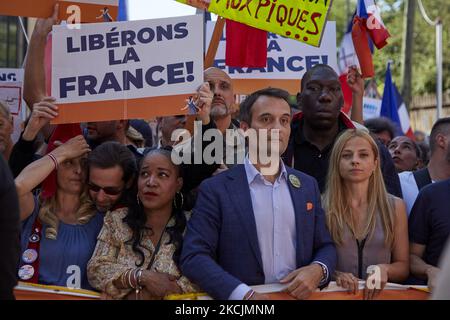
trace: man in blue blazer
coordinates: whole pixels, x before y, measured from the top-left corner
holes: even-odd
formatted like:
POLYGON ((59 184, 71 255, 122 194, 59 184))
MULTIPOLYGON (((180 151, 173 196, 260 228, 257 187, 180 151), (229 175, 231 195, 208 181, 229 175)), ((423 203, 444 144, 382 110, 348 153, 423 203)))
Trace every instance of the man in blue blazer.
POLYGON ((199 188, 199 195, 191 218, 188 223, 180 262, 182 273, 215 299, 264 299, 268 297, 253 291, 249 286, 270 283, 283 283, 287 285, 287 292, 299 299, 306 299, 318 286, 323 287, 329 282, 336 263, 336 252, 334 244, 326 226, 324 212, 320 203, 320 193, 315 179, 296 170, 284 166, 280 156, 286 149, 289 140, 291 115, 287 92, 281 89, 269 88, 252 93, 240 106, 241 129, 251 137, 250 131, 257 140, 249 139, 249 154, 243 164, 238 165, 227 171, 204 181, 199 188), (270 163, 263 156, 265 151, 273 154, 270 163), (269 142, 260 144, 260 140, 269 142))

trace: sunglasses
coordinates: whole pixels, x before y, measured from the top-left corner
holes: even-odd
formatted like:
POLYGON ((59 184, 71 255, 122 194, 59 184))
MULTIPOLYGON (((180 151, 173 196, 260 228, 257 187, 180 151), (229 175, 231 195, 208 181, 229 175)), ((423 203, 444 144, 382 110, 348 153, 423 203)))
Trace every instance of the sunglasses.
POLYGON ((98 192, 101 190, 103 190, 105 194, 113 196, 118 195, 124 190, 122 188, 112 187, 101 187, 89 182, 88 184, 88 188, 92 191, 94 192, 98 192))

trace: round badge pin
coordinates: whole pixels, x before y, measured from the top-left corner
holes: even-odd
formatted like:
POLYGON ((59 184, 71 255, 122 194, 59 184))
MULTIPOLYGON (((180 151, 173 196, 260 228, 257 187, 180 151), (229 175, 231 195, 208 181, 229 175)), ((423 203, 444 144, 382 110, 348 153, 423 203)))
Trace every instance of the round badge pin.
POLYGON ((34 233, 29 237, 29 241, 33 243, 35 243, 39 241, 40 239, 39 235, 34 233))
POLYGON ((35 262, 38 256, 38 254, 36 250, 34 249, 28 249, 23 252, 22 257, 23 262, 27 263, 31 263, 35 262))
POLYGON ((300 188, 301 184, 299 178, 296 176, 292 174, 290 175, 289 176, 289 180, 294 187, 296 188, 300 188))
POLYGON ((23 266, 19 268, 18 275, 21 280, 28 280, 32 278, 34 274, 34 270, 33 266, 29 265, 23 265, 23 266))

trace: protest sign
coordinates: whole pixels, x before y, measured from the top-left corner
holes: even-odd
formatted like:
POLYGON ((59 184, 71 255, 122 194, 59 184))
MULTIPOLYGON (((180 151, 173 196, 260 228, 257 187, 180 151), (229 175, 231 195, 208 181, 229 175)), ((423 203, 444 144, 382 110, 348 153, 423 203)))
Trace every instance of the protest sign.
MULTIPOLYGON (((336 53, 336 23, 332 21, 327 23, 322 43, 319 48, 313 47, 300 42, 271 33, 268 33, 267 53, 267 66, 264 68, 240 68, 230 67, 225 65, 225 33, 223 34, 215 57, 214 66, 222 69, 229 74, 233 81, 235 94, 248 94, 252 92, 269 86, 282 88, 289 91, 292 94, 296 94, 300 88, 300 80, 308 69, 319 63, 328 64, 336 71, 338 71, 336 53)), ((209 21, 207 24, 207 31, 206 36, 209 43, 214 27, 214 22, 209 21)))
POLYGON ((118 0, 4 0, 0 2, 0 15, 21 16, 41 18, 47 18, 52 16, 55 3, 59 2, 59 9, 58 18, 61 20, 70 20, 73 22, 107 22, 116 20, 118 13, 118 0))
POLYGON ((5 83, 0 82, 0 100, 8 106, 11 114, 16 115, 20 114, 22 95, 22 89, 21 85, 15 82, 5 83))
POLYGON ((21 110, 22 102, 22 89, 24 70, 20 69, 0 68, 0 99, 9 109, 12 115, 19 115, 21 110))
POLYGON ((367 97, 363 97, 363 119, 365 120, 377 117, 380 117, 381 108, 382 100, 380 99, 376 99, 367 97))
POLYGON ((182 114, 187 113, 185 100, 196 91, 203 81, 203 21, 201 16, 190 16, 162 19, 82 25, 80 29, 72 29, 62 26, 53 26, 52 67, 52 95, 56 97, 59 108, 59 116, 54 123, 63 123, 87 121, 101 121, 119 119, 148 118, 156 116, 182 114))
POLYGON ((327 16, 332 4, 332 0, 298 1, 300 0, 176 0, 176 1, 209 11, 225 18, 235 21, 260 29, 297 40, 319 48, 321 42, 324 28, 327 22, 327 16))
POLYGON ((22 98, 23 90, 24 69, 0 68, 0 100, 8 107, 13 119, 14 128, 13 129, 12 139, 14 143, 19 139, 23 126, 22 128, 23 121, 26 117, 27 108, 26 108, 22 98))

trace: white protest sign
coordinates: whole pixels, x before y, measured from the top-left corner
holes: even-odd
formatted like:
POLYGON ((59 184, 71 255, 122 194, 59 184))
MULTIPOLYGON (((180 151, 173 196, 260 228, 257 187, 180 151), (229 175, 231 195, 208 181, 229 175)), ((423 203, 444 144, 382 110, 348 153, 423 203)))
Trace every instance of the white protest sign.
POLYGON ((8 106, 11 114, 15 115, 19 115, 21 110, 22 102, 22 91, 23 85, 24 69, 0 68, 0 100, 8 106))
POLYGON ((23 81, 24 73, 24 69, 4 68, 0 68, 0 82, 18 82, 22 83, 23 81))
POLYGON ((23 108, 24 104, 22 97, 23 93, 23 89, 24 69, 0 68, 0 100, 8 107, 10 112, 13 117, 14 129, 12 136, 14 144, 18 139, 22 130, 22 119, 26 119, 26 108, 23 108))
POLYGON ((197 89, 203 80, 203 45, 202 16, 186 16, 174 18, 94 24, 83 24, 80 29, 70 29, 65 26, 53 26, 52 72, 52 95, 56 97, 60 108, 60 116, 55 123, 84 121, 95 121, 186 113, 180 110, 184 107, 184 100, 197 89), (77 114, 84 112, 83 117, 77 114))
POLYGON ((364 97, 363 100, 363 119, 365 120, 377 117, 380 117, 381 107, 382 101, 383 100, 366 97, 364 97))
POLYGON ((22 101, 22 84, 17 82, 0 82, 0 99, 9 109, 11 114, 15 115, 19 115, 21 109, 22 101))

